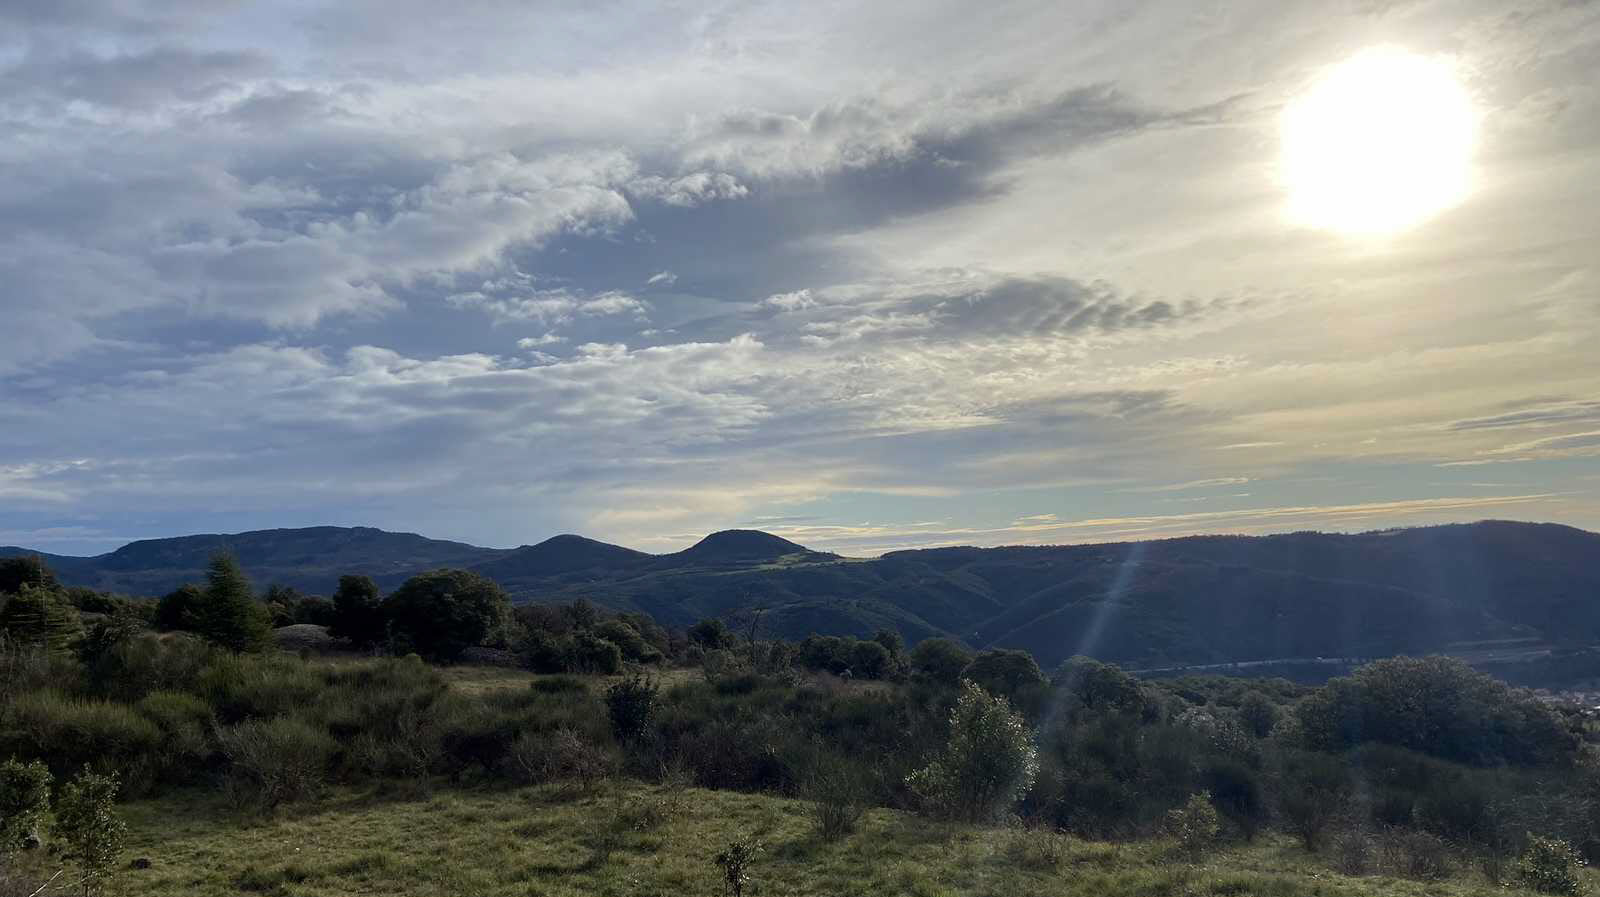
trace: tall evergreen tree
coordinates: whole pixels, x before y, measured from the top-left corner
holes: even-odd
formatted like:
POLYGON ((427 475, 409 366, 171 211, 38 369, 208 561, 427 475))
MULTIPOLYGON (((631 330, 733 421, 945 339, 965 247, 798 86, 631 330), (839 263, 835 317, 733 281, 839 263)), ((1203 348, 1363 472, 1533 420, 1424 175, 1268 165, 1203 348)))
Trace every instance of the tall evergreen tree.
POLYGON ((29 555, 0 559, 0 594, 15 594, 25 585, 31 585, 54 591, 60 587, 54 574, 38 555, 29 555))
POLYGON ((364 575, 345 575, 340 578, 338 587, 333 597, 333 608, 330 635, 347 639, 359 647, 367 647, 377 643, 384 638, 385 622, 378 585, 369 577, 364 575))
POLYGON ((0 630, 4 630, 11 638, 21 643, 42 646, 51 651, 65 651, 82 636, 82 630, 78 615, 57 591, 25 582, 18 592, 10 597, 0 614, 0 630))
POLYGON ((208 583, 202 595, 202 600, 196 611, 196 631, 215 643, 236 651, 255 651, 264 648, 270 635, 269 617, 265 607, 254 599, 249 582, 234 556, 227 552, 218 552, 212 556, 207 573, 208 583))

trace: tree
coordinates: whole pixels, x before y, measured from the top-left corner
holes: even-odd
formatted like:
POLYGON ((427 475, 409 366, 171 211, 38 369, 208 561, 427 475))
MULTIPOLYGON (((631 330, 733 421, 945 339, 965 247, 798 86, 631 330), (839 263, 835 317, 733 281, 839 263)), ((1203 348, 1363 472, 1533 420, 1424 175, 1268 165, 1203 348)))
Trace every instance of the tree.
POLYGON ((104 880, 116 866, 126 825, 117 815, 114 804, 119 785, 116 775, 102 776, 85 770, 63 787, 56 807, 55 826, 57 834, 65 841, 67 858, 77 862, 82 873, 85 895, 91 895, 99 891, 104 880))
POLYGON ((38 646, 53 652, 65 651, 82 636, 82 630, 78 616, 57 591, 30 583, 23 583, 0 611, 0 629, 9 634, 18 643, 38 646))
POLYGON ((972 662, 973 654, 957 641, 944 638, 932 638, 921 642, 911 651, 910 660, 913 671, 927 680, 955 686, 960 682, 962 671, 972 662))
POLYGON ((971 681, 965 681, 949 720, 949 737, 943 749, 927 766, 908 776, 907 784, 940 816, 974 822, 992 819, 1029 792, 1038 769, 1037 752, 1022 716, 1014 711, 1004 697, 993 696, 971 681))
POLYGON ((892 660, 898 663, 904 654, 904 640, 898 632, 880 627, 874 635, 872 640, 883 646, 890 656, 892 660))
POLYGON ((689 639, 707 651, 731 647, 733 643, 733 637, 726 625, 721 619, 702 619, 688 630, 689 639))
POLYGON ((883 679, 893 670, 893 661, 890 653, 880 642, 859 640, 851 644, 849 650, 849 666, 854 676, 869 679, 883 679))
POLYGON ((1276 725, 1280 715, 1279 708, 1266 696, 1259 691, 1251 690, 1245 696, 1241 702, 1239 709, 1240 720, 1250 733, 1259 738, 1268 737, 1276 725))
POLYGON ((195 631, 214 643, 235 651, 257 651, 266 646, 270 636, 270 621, 266 608, 254 599, 248 580, 233 555, 227 552, 218 552, 212 556, 208 570, 208 583, 195 610, 195 631))
POLYGON ((1015 701, 1028 689, 1046 685, 1046 678, 1031 655, 1025 651, 1005 649, 991 649, 978 655, 962 673, 962 678, 974 682, 992 694, 999 695, 1015 701))
POLYGON ((38 555, 27 555, 0 559, 0 594, 16 594, 25 584, 54 591, 61 587, 54 574, 38 555))
POLYGON ((395 635, 406 640, 418 654, 448 660, 458 658, 467 648, 482 644, 488 636, 502 626, 510 613, 509 599, 497 583, 481 575, 460 569, 441 569, 417 575, 400 586, 383 605, 395 635))
POLYGON ((195 630, 198 620, 198 614, 205 598, 203 590, 196 585, 187 584, 162 596, 158 601, 153 621, 157 627, 164 630, 195 630))
POLYGON ((384 611, 378 586, 371 577, 363 575, 343 575, 340 579, 332 600, 333 604, 330 634, 335 637, 347 639, 357 647, 366 648, 377 644, 383 639, 385 628, 384 611))

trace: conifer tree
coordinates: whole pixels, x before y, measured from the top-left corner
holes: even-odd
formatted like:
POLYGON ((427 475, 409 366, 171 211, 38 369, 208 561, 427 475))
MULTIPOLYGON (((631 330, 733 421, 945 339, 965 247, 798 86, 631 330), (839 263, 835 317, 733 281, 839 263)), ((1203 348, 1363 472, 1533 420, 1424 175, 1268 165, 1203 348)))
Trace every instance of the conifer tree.
POLYGON ((68 605, 61 594, 45 587, 24 583, 18 592, 9 598, 0 612, 0 628, 18 643, 41 646, 50 651, 66 651, 82 636, 82 628, 76 611, 68 605))
POLYGON ((227 552, 218 552, 211 559, 207 574, 208 582, 196 613, 196 631, 213 642, 236 651, 257 651, 264 647, 270 635, 270 623, 266 608, 254 599, 248 580, 233 555, 227 552))

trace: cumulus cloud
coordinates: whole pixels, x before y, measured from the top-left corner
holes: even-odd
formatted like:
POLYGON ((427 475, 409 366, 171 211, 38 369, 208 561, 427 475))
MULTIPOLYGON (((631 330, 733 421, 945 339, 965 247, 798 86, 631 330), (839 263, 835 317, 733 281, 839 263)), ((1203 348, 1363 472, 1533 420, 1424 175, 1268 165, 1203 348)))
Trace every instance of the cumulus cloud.
POLYGON ((1280 4, 1268 15, 1195 22, 1177 0, 1146 5, 1018 3, 977 34, 966 4, 892 2, 833 9, 753 2, 699 17, 636 0, 603 7, 314 0, 291 15, 252 0, 22 2, 0 8, 0 273, 7 321, 0 343, 0 528, 70 540, 302 522, 368 522, 511 544, 570 529, 666 549, 701 529, 757 517, 843 549, 1440 519, 1504 510, 1600 524, 1588 487, 1596 421, 1594 222, 1574 184, 1600 183, 1600 96, 1591 85, 1600 25, 1582 4, 1541 4, 1510 18, 1492 3, 1329 10, 1326 4, 1280 4), (1276 110, 1319 68, 1371 37, 1376 22, 1392 40, 1459 55, 1494 127, 1471 201, 1379 250, 1284 226, 1272 173, 1276 110), (1449 478, 1491 461, 1534 485, 1518 497, 1463 502, 1449 478), (1412 488, 1416 469, 1450 482, 1401 503, 1351 498, 1412 488), (1157 513, 1202 492, 1208 516, 1157 513))

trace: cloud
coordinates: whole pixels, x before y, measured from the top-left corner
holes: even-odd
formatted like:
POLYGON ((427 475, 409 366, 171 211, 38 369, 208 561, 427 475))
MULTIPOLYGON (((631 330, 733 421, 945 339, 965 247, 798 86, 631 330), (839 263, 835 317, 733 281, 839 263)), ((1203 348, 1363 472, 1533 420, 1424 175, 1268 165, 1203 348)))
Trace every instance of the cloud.
POLYGON ((670 271, 663 270, 652 275, 645 281, 648 286, 671 286, 675 284, 677 280, 677 275, 670 271))

